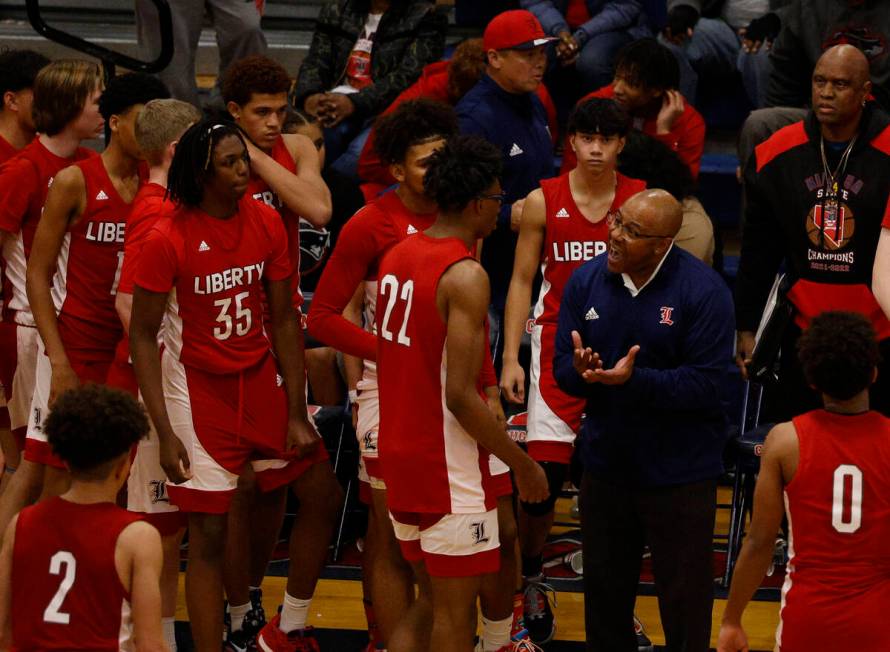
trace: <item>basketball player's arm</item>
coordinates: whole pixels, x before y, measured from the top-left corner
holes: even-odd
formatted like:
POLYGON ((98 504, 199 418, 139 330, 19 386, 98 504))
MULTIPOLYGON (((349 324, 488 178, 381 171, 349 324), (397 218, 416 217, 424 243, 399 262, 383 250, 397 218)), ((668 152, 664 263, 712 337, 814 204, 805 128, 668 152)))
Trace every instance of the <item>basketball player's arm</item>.
POLYGON ((251 170, 263 179, 293 213, 304 218, 318 228, 328 224, 332 214, 332 202, 330 192, 321 176, 318 154, 313 143, 307 137, 297 134, 287 134, 283 136, 286 145, 297 166, 297 174, 292 173, 267 154, 251 144, 249 146, 251 170))
POLYGON ((885 314, 890 320, 890 206, 888 206, 888 217, 885 221, 886 226, 881 230, 873 270, 872 291, 885 314))
POLYGON ((786 422, 778 425, 771 430, 765 442, 754 496, 753 517, 734 571, 729 597, 723 616, 720 637, 721 644, 726 638, 727 644, 716 648, 721 652, 748 649, 731 643, 744 634, 741 624, 742 613, 759 586, 773 558, 776 536, 780 528, 784 510, 783 491, 790 478, 786 478, 789 459, 793 457, 797 439, 791 423, 786 422))
POLYGON ((485 329, 483 328, 489 303, 490 294, 487 273, 475 260, 465 260, 455 264, 441 277, 437 291, 437 304, 447 324, 446 342, 447 358, 445 388, 446 406, 466 432, 482 446, 509 466, 514 472, 521 499, 527 502, 540 502, 547 498, 549 491, 546 477, 540 466, 536 463, 511 440, 476 390, 483 354, 485 329))
POLYGON ((532 298, 532 287, 535 274, 539 264, 545 235, 546 217, 545 210, 546 206, 542 190, 538 188, 529 194, 524 204, 515 256, 514 265, 505 307, 503 366, 500 385, 508 401, 519 404, 525 401, 525 373, 518 360, 519 350, 522 336, 528 317, 528 313, 532 298))
POLYGON ((119 535, 115 552, 115 563, 122 578, 124 586, 129 586, 133 621, 135 652, 169 652, 162 636, 160 578, 163 558, 160 535, 156 529, 147 523, 141 521, 130 524, 119 535))
MULTIPOLYGON (((357 426, 357 403, 354 399, 357 395, 357 385, 363 374, 363 362, 361 358, 347 354, 343 354, 343 363, 352 411, 353 428, 357 426)), ((352 299, 342 313, 343 317, 348 321, 361 327, 363 298, 363 288, 361 283, 356 289, 352 299)))
POLYGON ((118 290, 115 299, 115 309, 121 321, 125 333, 129 332, 133 298, 132 294, 118 290))
POLYGON ((142 399, 158 435, 160 446, 160 463, 168 478, 176 484, 185 482, 190 475, 188 454, 173 430, 167 411, 163 393, 161 364, 157 336, 166 306, 168 292, 153 292, 134 286, 132 314, 130 322, 130 350, 134 369, 142 399))
POLYGON ((365 360, 376 361, 376 337, 356 323, 344 318, 343 312, 366 277, 373 260, 378 256, 381 248, 373 234, 375 216, 365 207, 347 222, 340 234, 330 258, 323 271, 314 294, 311 309, 308 316, 308 331, 316 339, 346 354, 353 355, 365 360))
POLYGON ((79 380, 70 363, 59 334, 56 311, 51 293, 53 280, 59 254, 70 225, 83 211, 85 204, 85 183, 80 167, 69 166, 57 174, 48 192, 43 212, 38 224, 27 267, 26 284, 28 299, 36 324, 52 368, 49 404, 53 403, 58 394, 79 384, 79 380))
POLYGON ((12 624, 11 620, 12 598, 12 582, 13 552, 17 519, 17 514, 10 522, 5 532, 0 550, 0 650, 8 650, 12 643, 12 624))
POLYGON ((271 316, 271 340, 278 364, 279 372, 283 378, 288 400, 288 421, 287 450, 295 453, 299 459, 307 455, 319 444, 320 437, 308 417, 306 401, 306 384, 304 353, 304 335, 298 324, 296 313, 293 308, 289 279, 275 280, 264 279, 264 285, 271 316))

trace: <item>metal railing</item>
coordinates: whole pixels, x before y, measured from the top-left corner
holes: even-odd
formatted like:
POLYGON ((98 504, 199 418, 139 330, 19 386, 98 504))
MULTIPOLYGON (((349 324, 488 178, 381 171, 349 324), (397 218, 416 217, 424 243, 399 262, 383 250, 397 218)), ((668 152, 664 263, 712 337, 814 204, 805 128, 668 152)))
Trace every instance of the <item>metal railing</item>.
POLYGON ((135 71, 150 73, 158 72, 167 67, 173 56, 172 18, 167 0, 151 0, 157 9, 161 41, 160 54, 152 61, 144 61, 107 48, 49 25, 41 15, 40 0, 26 0, 27 17, 35 31, 46 38, 100 60, 107 80, 114 76, 116 65, 135 71))

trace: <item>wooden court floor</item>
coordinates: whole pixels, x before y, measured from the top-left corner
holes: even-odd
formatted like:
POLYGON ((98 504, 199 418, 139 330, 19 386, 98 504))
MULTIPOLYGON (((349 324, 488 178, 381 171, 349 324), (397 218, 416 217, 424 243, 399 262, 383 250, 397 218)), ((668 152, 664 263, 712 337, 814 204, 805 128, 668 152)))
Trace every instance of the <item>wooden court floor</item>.
MULTIPOLYGON (((365 630, 366 624, 362 602, 361 582, 353 580, 322 579, 319 583, 311 607, 309 624, 320 628, 350 630, 365 630)), ((762 652, 773 650, 779 609, 779 602, 752 601, 746 611, 743 623, 747 632, 751 650, 762 652)), ((557 639, 561 641, 584 641, 583 600, 582 592, 557 592, 557 605, 554 609, 557 622, 557 639)), ((636 614, 642 622, 650 639, 657 645, 664 645, 664 637, 659 618, 656 597, 638 596, 636 614)), ((287 578, 267 576, 263 584, 263 601, 267 613, 274 614, 283 597, 287 578)), ((725 600, 715 600, 712 618, 712 645, 715 644, 725 600)), ((179 598, 176 617, 181 621, 188 621, 184 596, 184 575, 181 574, 179 598)), ((560 500, 557 509, 557 521, 569 520, 570 500, 560 500)), ((714 533, 725 533, 728 520, 724 510, 719 510, 714 533)), ((721 488, 718 497, 719 502, 728 502, 728 489, 721 488)))

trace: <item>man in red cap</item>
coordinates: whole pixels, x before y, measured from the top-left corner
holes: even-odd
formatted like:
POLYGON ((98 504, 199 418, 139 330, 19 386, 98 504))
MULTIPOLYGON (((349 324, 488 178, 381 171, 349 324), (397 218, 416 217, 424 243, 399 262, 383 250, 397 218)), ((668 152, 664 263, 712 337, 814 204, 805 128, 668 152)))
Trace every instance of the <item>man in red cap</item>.
MULTIPOLYGON (((498 217, 497 229, 483 242, 482 263, 491 278, 492 334, 499 333, 512 267, 520 216, 524 198, 539 185, 541 179, 554 176, 553 147, 545 110, 535 93, 542 80, 547 64, 546 45, 555 39, 547 36, 532 13, 524 10, 511 10, 500 14, 490 21, 483 34, 483 46, 487 59, 486 70, 479 82, 456 105, 461 133, 483 136, 502 151, 503 169, 501 179, 504 197, 498 217)), ((498 346, 495 358, 498 367, 502 347, 498 346)))

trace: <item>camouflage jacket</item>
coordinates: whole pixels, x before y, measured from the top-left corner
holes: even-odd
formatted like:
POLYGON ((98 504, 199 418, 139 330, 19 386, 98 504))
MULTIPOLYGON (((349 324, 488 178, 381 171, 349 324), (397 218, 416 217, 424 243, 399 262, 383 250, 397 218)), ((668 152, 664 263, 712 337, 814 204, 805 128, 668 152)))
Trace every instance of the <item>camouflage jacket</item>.
MULTIPOLYGON (((445 16, 436 10, 433 3, 416 0, 393 0, 391 7, 384 13, 375 36, 371 60, 371 72, 374 83, 357 93, 350 95, 358 117, 367 118, 382 112, 399 94, 419 77, 424 66, 439 59, 443 53, 447 20, 445 16)), ((363 28, 369 9, 369 0, 332 0, 321 9, 308 55, 299 70, 292 98, 294 106, 301 108, 309 95, 330 90, 343 81, 348 58, 363 28)))

